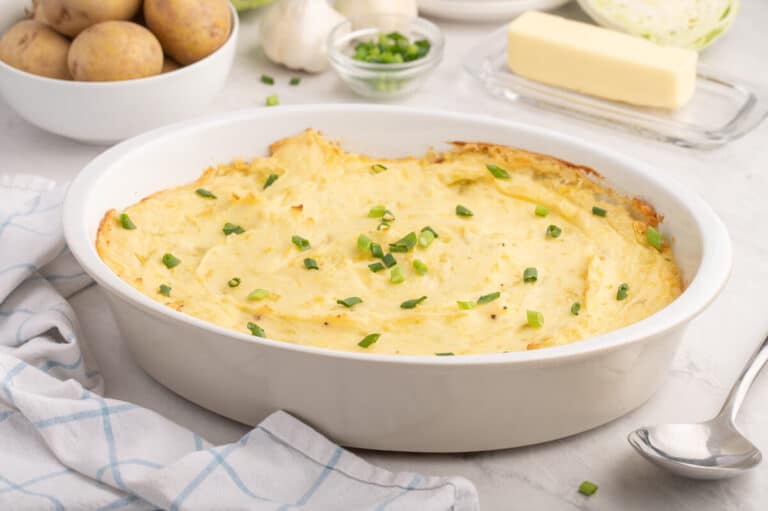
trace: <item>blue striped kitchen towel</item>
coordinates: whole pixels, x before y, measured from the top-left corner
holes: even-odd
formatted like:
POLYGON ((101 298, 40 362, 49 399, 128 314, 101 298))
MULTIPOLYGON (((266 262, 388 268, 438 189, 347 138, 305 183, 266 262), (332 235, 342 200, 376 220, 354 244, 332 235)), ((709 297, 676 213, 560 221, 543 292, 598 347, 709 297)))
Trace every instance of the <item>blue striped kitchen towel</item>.
POLYGON ((477 510, 479 501, 473 484, 461 477, 429 477, 411 473, 393 473, 374 467, 284 412, 277 411, 235 443, 214 447, 192 432, 147 409, 128 403, 102 397, 103 383, 92 358, 82 346, 77 319, 65 297, 91 283, 66 248, 61 230, 61 205, 66 189, 40 177, 0 175, 0 510, 143 510, 147 509, 196 510, 477 510))

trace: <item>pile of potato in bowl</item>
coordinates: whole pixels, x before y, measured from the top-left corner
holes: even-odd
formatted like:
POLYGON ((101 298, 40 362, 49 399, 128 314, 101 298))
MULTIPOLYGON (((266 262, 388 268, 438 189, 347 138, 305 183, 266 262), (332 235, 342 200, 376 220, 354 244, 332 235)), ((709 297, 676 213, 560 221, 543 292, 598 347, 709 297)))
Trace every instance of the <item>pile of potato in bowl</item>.
POLYGON ((229 39, 233 21, 228 0, 34 0, 27 18, 13 25, 0 36, 0 60, 13 67, 36 75, 57 79, 94 82, 128 80, 148 77, 174 70, 201 60, 219 49, 229 39))
POLYGON ((110 144, 161 126, 205 113, 209 105, 226 84, 236 54, 239 26, 237 11, 227 0, 54 0, 0 0, 0 98, 23 119, 46 131, 87 143, 110 144))

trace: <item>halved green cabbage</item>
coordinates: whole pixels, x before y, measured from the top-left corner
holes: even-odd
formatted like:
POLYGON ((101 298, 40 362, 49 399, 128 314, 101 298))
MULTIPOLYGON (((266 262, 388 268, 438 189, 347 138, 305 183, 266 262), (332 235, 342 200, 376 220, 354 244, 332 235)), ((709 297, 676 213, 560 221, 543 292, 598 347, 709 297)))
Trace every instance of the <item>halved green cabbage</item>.
POLYGON ((736 18, 739 8, 739 0, 578 0, 581 7, 595 22, 605 27, 643 37, 659 44, 695 49, 702 49, 724 34, 736 18))

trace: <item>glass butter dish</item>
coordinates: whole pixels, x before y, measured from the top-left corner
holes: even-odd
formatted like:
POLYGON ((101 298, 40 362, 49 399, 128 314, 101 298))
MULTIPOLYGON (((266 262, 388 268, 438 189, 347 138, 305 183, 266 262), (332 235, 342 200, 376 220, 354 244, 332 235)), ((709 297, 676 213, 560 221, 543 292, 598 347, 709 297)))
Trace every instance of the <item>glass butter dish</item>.
POLYGON ((506 66, 507 26, 494 32, 469 52, 464 61, 464 68, 492 94, 512 102, 522 102, 602 124, 620 128, 644 136, 685 147, 705 149, 720 146, 744 135, 756 127, 768 114, 768 85, 749 84, 723 76, 701 64, 699 66, 695 94, 687 105, 676 111, 641 107, 594 97, 533 81, 516 74, 506 66))

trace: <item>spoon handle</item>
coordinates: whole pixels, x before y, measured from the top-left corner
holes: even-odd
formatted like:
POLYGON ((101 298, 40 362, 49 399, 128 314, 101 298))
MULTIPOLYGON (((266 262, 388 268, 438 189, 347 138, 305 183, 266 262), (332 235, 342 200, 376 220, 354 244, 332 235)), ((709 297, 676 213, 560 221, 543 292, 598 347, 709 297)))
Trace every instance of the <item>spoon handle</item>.
POLYGON ((768 360, 768 336, 752 356, 731 390, 722 408, 718 414, 718 417, 726 416, 733 422, 754 380, 768 360))

